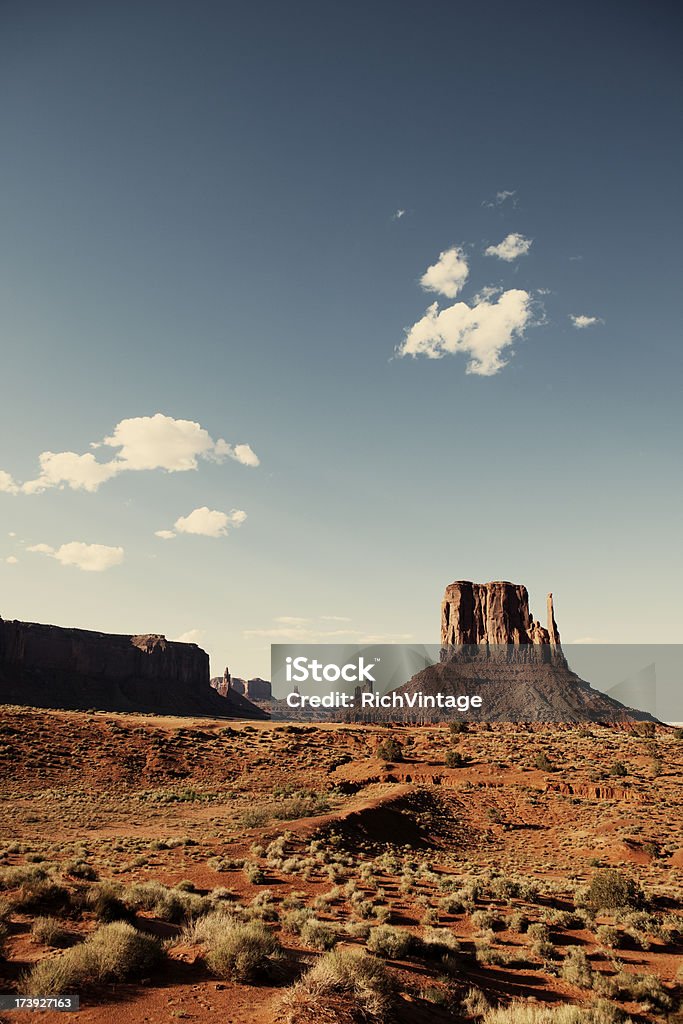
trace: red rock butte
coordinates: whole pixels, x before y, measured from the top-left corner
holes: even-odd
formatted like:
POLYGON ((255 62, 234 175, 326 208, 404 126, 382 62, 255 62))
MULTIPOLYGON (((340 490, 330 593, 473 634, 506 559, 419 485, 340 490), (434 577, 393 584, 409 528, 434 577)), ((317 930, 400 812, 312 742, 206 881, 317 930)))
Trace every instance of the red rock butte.
POLYGON ((553 599, 551 592, 547 597, 547 628, 543 627, 538 620, 534 620, 530 612, 528 594, 525 586, 504 581, 484 583, 474 583, 470 581, 457 581, 447 585, 441 607, 441 642, 443 646, 490 644, 494 645, 539 644, 560 645, 560 636, 554 616, 553 599))

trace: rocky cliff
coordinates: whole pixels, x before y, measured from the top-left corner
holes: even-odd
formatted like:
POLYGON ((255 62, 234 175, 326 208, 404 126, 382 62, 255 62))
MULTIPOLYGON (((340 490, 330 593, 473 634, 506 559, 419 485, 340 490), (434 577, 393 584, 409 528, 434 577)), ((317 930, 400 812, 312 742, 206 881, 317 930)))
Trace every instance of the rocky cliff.
MULTIPOLYGON (((0 702, 56 708, 147 712, 165 714, 231 716, 225 701, 209 686, 209 657, 195 644, 171 642, 159 634, 121 635, 0 619, 0 702)), ((241 717, 265 717, 256 707, 251 714, 242 711, 241 717)))

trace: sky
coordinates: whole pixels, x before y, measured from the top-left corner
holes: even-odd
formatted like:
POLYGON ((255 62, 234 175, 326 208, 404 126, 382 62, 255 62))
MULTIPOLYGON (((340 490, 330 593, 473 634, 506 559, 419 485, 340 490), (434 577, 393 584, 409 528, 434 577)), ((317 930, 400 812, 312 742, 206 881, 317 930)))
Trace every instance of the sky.
POLYGON ((681 139, 680 9, 672 3, 338 2, 11 2, 0 5, 0 366, 0 616, 123 633, 155 632, 196 642, 210 653, 213 673, 268 676, 271 641, 438 642, 440 596, 453 579, 526 583, 537 618, 551 590, 563 640, 608 643, 681 642, 681 139))

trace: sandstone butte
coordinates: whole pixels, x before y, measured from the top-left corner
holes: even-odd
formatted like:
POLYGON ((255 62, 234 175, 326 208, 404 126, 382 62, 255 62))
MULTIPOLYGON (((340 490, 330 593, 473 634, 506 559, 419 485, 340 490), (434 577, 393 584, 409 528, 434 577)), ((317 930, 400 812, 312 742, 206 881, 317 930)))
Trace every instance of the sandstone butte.
POLYGON ((237 692, 222 697, 210 686, 209 656, 195 644, 169 641, 162 634, 123 635, 0 619, 0 703, 41 707, 224 717, 267 718, 266 714, 237 692))

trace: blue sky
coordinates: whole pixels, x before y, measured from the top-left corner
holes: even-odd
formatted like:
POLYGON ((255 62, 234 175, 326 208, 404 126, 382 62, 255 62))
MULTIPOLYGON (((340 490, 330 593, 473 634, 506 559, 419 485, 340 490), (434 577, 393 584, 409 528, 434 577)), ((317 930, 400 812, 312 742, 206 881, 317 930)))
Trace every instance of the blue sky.
MULTIPOLYGON (((674 4, 402 3, 66 3, 3 4, 0 37, 2 400, 0 407, 0 615, 98 629, 195 637, 210 653, 214 669, 266 675, 271 637, 436 640, 441 592, 451 579, 508 579, 528 585, 537 616, 552 588, 564 639, 680 641, 681 123, 680 14, 674 4), (471 350, 399 355, 407 333, 434 302, 486 324, 502 295, 525 295, 512 344, 493 349, 505 365, 485 374, 468 371, 471 350), (42 452, 87 454, 118 464, 95 490, 83 490, 84 466, 30 494, 42 452), (419 283, 441 253, 456 251, 467 280, 435 293, 419 283), (490 253, 511 235, 520 235, 528 250, 508 261, 490 253), (98 444, 129 419, 130 451, 98 444), (178 439, 190 446, 189 469, 179 468, 178 439), (597 319, 577 328, 571 316, 597 319)), ((445 344, 459 350, 466 335, 452 332, 445 344)))

